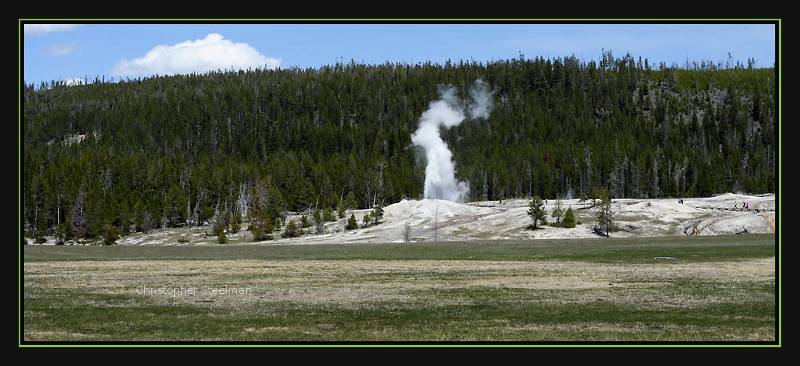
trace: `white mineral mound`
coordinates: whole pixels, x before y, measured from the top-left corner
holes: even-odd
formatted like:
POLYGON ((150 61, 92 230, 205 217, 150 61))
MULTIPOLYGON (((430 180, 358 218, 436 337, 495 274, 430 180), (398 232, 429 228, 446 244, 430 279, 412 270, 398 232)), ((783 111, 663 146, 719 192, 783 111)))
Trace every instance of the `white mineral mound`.
POLYGON ((652 213, 655 215, 695 215, 702 212, 701 210, 687 205, 678 203, 677 200, 651 200, 649 201, 643 201, 622 206, 619 212, 622 213, 652 213))
POLYGON ((384 212, 387 219, 398 220, 406 220, 411 223, 415 223, 435 220, 438 212, 438 218, 440 221, 463 217, 473 217, 490 214, 498 212, 491 208, 479 207, 451 201, 436 199, 425 199, 421 200, 403 200, 399 202, 385 207, 384 212))

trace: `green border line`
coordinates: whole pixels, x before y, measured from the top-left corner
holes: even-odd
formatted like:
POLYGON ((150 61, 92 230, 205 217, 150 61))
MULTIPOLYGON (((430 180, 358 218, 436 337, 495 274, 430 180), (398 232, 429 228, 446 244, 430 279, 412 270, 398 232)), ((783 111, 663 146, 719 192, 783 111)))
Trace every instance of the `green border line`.
MULTIPOLYGON (((81 18, 18 18, 18 124, 17 129, 18 141, 18 181, 17 214, 21 213, 22 178, 21 174, 22 142, 22 67, 23 30, 25 22, 55 21, 60 22, 90 21, 83 24, 100 24, 104 21, 131 21, 135 24, 147 24, 154 21, 175 21, 181 24, 189 24, 193 21, 242 22, 254 21, 261 22, 268 21, 290 23, 300 21, 328 21, 338 23, 351 21, 372 22, 388 21, 405 22, 419 22, 438 21, 442 22, 479 21, 489 22, 542 21, 557 23, 567 21, 574 21, 579 24, 593 21, 612 22, 616 21, 633 22, 665 22, 676 21, 687 22, 698 21, 713 24, 724 24, 731 21, 768 22, 777 22, 777 45, 778 97, 778 165, 777 183, 778 199, 778 233, 778 257, 776 278, 779 282, 777 297, 778 316, 776 344, 727 344, 723 343, 693 344, 671 344, 667 343, 639 344, 482 344, 413 344, 360 344, 356 343, 338 344, 206 344, 198 343, 176 344, 112 344, 96 343, 74 344, 22 344, 22 309, 21 305, 22 293, 22 242, 18 242, 18 318, 18 348, 25 348, 381 348, 385 347, 394 348, 620 348, 782 348, 782 261, 782 220, 781 216, 782 202, 781 180, 782 174, 782 72, 782 18, 732 18, 718 19, 696 18, 448 18, 253 18, 190 18, 186 19, 168 18, 105 18, 101 19, 81 18)), ((23 240, 21 229, 22 218, 18 216, 18 239, 23 240)))

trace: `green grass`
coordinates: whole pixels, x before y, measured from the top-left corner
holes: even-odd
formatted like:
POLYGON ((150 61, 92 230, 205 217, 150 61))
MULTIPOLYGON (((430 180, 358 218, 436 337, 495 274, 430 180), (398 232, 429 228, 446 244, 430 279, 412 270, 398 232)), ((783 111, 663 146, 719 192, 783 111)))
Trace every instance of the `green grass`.
POLYGON ((408 244, 288 245, 237 245, 146 247, 25 247, 24 330, 25 340, 138 341, 175 340, 210 341, 486 341, 509 340, 544 341, 700 341, 775 340, 775 281, 768 278, 689 276, 683 272, 693 267, 774 257, 774 235, 749 235, 725 237, 569 240, 408 244), (191 285, 211 280, 213 284, 253 284, 254 295, 239 302, 211 301, 206 302, 160 296, 144 296, 131 293, 132 287, 143 284, 191 285), (526 287, 525 283, 550 277, 559 283, 578 275, 581 281, 605 280, 602 286, 526 287), (211 267, 221 259, 245 265, 220 274, 211 267), (610 275, 591 271, 593 264, 622 271, 638 269, 606 279, 610 275), (287 292, 310 293, 312 297, 280 297, 287 292), (557 267, 518 267, 520 263, 549 264, 557 267), (654 256, 675 256, 675 262, 654 261, 654 256), (124 260, 119 266, 102 267, 102 261, 124 260), (163 271, 136 269, 137 262, 163 271), (686 266, 672 272, 674 264, 686 266), (447 267, 446 263, 457 263, 459 267, 447 267), (510 264, 497 266, 497 259, 510 264))
POLYGON ((323 260, 365 259, 386 260, 441 260, 577 260, 616 263, 652 263, 657 256, 673 256, 682 261, 711 261, 774 256, 774 233, 731 236, 671 237, 637 238, 558 239, 549 240, 453 242, 396 244, 320 244, 286 245, 253 244, 245 245, 228 244, 189 246, 24 246, 24 262, 47 261, 94 260, 110 260, 253 259, 276 260, 316 259, 323 260))
MULTIPOLYGON (((466 289, 436 292, 437 299, 467 298, 472 301, 467 305, 445 305, 429 308, 416 305, 397 306, 390 303, 379 303, 359 309, 344 308, 333 306, 307 306, 287 302, 270 306, 241 308, 234 312, 224 309, 197 306, 149 304, 127 296, 58 291, 39 293, 36 298, 26 299, 26 329, 47 329, 50 339, 75 340, 199 340, 203 341, 250 340, 284 341, 343 340, 465 341, 500 340, 576 341, 597 340, 662 341, 690 340, 695 341, 769 339, 774 337, 774 296, 767 292, 761 301, 703 306, 699 308, 666 310, 634 308, 601 302, 591 302, 579 304, 549 304, 541 302, 541 298, 558 297, 557 291, 538 291, 514 289, 466 289), (56 305, 51 302, 56 297, 64 302, 56 305)), ((434 295, 430 290, 423 295, 434 295)), ((716 297, 722 293, 712 291, 716 297)))

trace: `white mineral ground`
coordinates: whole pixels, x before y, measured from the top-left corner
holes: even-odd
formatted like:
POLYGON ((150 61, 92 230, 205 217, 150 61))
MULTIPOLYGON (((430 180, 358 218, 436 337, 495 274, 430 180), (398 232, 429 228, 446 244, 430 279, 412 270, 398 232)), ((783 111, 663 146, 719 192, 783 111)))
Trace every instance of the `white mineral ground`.
MULTIPOLYGON (((575 199, 561 201, 563 208, 572 207, 579 225, 572 229, 547 226, 535 231, 525 229, 532 221, 527 214, 529 199, 460 203, 442 200, 425 199, 421 200, 405 200, 384 207, 384 216, 381 224, 345 232, 346 219, 354 213, 359 223, 368 210, 348 210, 345 219, 325 223, 325 234, 316 234, 314 226, 304 229, 306 233, 302 237, 289 239, 280 238, 280 233, 274 233, 277 239, 263 242, 253 242, 251 234, 246 231, 248 223, 243 223, 241 232, 228 234, 229 244, 266 244, 385 243, 403 243, 404 227, 409 225, 411 242, 434 241, 434 236, 439 241, 495 240, 576 238, 597 238, 592 229, 595 223, 596 208, 590 208, 592 202, 579 202, 575 199)), ((775 194, 752 195, 736 194, 723 194, 707 198, 685 198, 683 205, 676 199, 614 199, 612 204, 615 220, 619 230, 611 233, 611 237, 639 237, 701 235, 720 235, 740 233, 746 229, 748 233, 775 233, 775 194), (747 202, 751 210, 741 210, 742 202, 747 202)), ((216 237, 210 235, 211 227, 174 228, 129 235, 117 241, 121 245, 183 245, 216 244, 216 237)), ((548 199, 546 206, 549 222, 555 222, 550 215, 557 200, 548 199)), ((299 221, 301 215, 290 215, 288 219, 299 221)), ((46 244, 55 244, 55 238, 49 237, 46 244)))

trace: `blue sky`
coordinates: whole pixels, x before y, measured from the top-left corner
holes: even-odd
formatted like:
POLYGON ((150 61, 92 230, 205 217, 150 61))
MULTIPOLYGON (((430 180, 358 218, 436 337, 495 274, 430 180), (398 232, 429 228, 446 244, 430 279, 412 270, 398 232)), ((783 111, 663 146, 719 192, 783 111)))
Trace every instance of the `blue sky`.
POLYGON ((100 76, 111 77, 140 76, 157 73, 165 74, 221 68, 243 68, 254 65, 273 67, 315 67, 353 59, 365 63, 399 62, 414 63, 427 61, 442 62, 448 59, 486 61, 518 57, 520 51, 527 57, 560 57, 573 55, 585 60, 598 58, 603 48, 619 56, 629 52, 636 57, 648 58, 653 65, 662 62, 683 64, 687 60, 725 62, 731 53, 734 61, 755 58, 758 66, 770 66, 774 64, 775 42, 773 25, 556 25, 534 24, 393 25, 279 24, 244 25, 222 24, 185 25, 90 24, 71 27, 52 27, 26 28, 24 36, 24 78, 26 83, 100 76))

